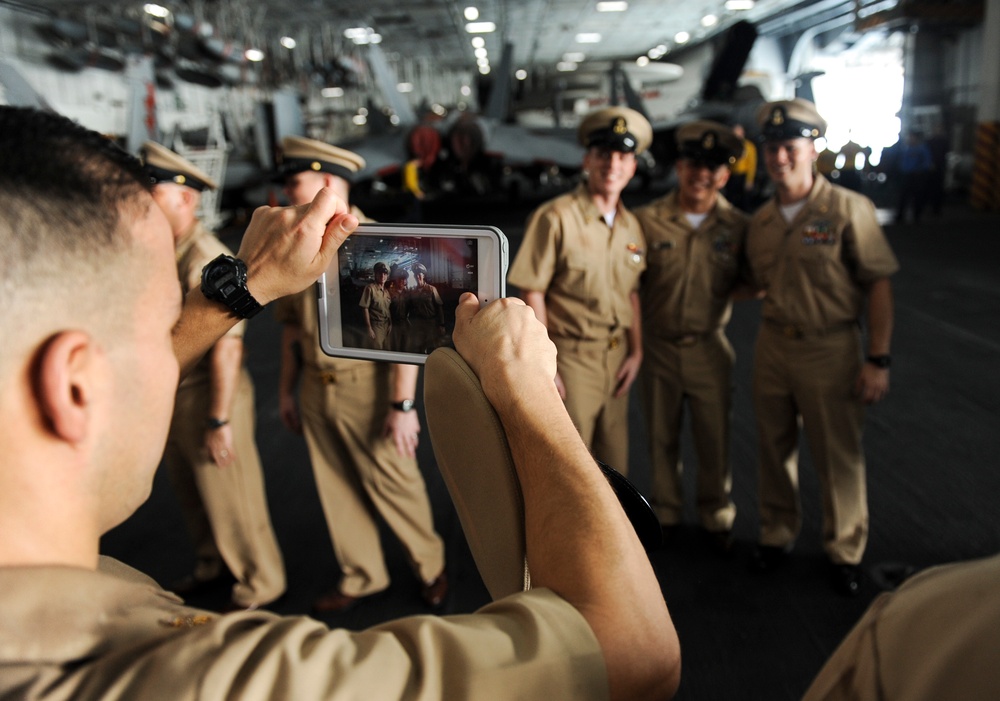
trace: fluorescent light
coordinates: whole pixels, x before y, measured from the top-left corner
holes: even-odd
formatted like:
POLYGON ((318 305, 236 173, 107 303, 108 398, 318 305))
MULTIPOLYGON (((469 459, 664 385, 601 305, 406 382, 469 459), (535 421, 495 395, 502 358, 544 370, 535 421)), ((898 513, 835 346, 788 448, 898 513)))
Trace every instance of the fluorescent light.
POLYGON ((746 11, 752 9, 755 4, 754 0, 727 0, 725 4, 725 9, 732 11, 746 11))
POLYGON ((701 23, 703 27, 710 27, 714 26, 718 23, 718 19, 716 15, 712 14, 708 14, 701 19, 701 23))
POLYGON ((471 42, 473 47, 478 49, 485 47, 485 38, 477 36, 472 38, 471 42))
POLYGON ((650 62, 650 58, 647 56, 639 56, 636 60, 636 65, 642 67, 647 66, 650 62))
POLYGON ((244 56, 248 61, 257 62, 262 61, 265 57, 264 52, 258 49, 254 48, 245 49, 244 56))
POLYGON ((473 34, 486 33, 493 33, 496 29, 496 25, 492 22, 471 22, 465 25, 466 32, 473 34))
POLYGON ((480 67, 485 66, 489 66, 490 63, 488 58, 487 57, 483 57, 481 58, 477 58, 477 63, 480 67))
POLYGON ((369 43, 374 44, 380 44, 382 40, 381 34, 375 33, 371 33, 368 38, 369 43))
POLYGON ((591 32, 593 33, 580 33, 575 36, 575 41, 578 43, 599 43, 601 40, 601 33, 591 32))
POLYGON ((490 73, 490 69, 489 65, 479 66, 479 71, 482 75, 486 75, 490 73))
POLYGON ((392 114, 389 116, 389 120, 390 124, 394 126, 399 124, 400 122, 400 117, 396 114, 392 114))
POLYGON ((144 11, 149 15, 160 18, 166 18, 170 15, 170 11, 166 8, 157 4, 152 3, 144 4, 144 11))
POLYGON ((477 8, 472 6, 464 8, 464 16, 467 21, 473 21, 477 20, 479 16, 479 12, 477 8))
POLYGON ((409 82, 402 82, 397 84, 397 91, 401 93, 408 93, 413 91, 413 84, 409 82))
POLYGON ((344 37, 352 40, 357 38, 366 37, 372 31, 371 28, 363 27, 346 28, 343 33, 344 37))
POLYGON ((344 92, 343 88, 337 87, 328 87, 322 89, 321 92, 322 97, 327 98, 334 98, 343 96, 344 92))
POLYGON ((293 37, 285 36, 280 39, 280 44, 285 48, 290 50, 296 48, 297 43, 293 37))
POLYGON ((596 8, 598 12, 622 12, 628 9, 628 3, 624 1, 604 1, 596 3, 596 8))
POLYGON ((358 114, 360 115, 355 115, 352 119, 353 123, 358 126, 362 126, 366 124, 367 120, 365 116, 358 114))
POLYGON ((474 50, 474 55, 478 58, 486 58, 488 54, 487 50, 484 48, 478 48, 474 50))
POLYGON ((676 33, 674 41, 679 44, 684 44, 690 40, 690 33, 683 31, 676 33))
POLYGON ((567 62, 580 63, 584 61, 586 57, 584 53, 580 52, 569 52, 563 54, 562 59, 567 62))
POLYGON ((527 71, 523 69, 518 69, 515 73, 515 79, 522 81, 527 78, 527 71))
POLYGON ((467 85, 462 85, 460 89, 460 93, 464 96, 470 96, 472 92, 471 87, 467 85))
POLYGON ((357 110, 357 114, 363 116, 367 116, 368 114, 368 109, 365 107, 361 107, 357 110))
POLYGON ((556 69, 561 72, 568 72, 575 71, 578 66, 576 63, 567 61, 561 61, 556 64, 556 69))

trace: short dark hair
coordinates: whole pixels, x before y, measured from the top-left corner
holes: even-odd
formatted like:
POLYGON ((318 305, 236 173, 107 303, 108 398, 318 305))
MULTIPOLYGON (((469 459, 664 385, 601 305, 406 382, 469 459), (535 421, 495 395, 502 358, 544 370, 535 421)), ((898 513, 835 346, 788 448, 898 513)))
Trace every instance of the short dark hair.
POLYGON ((115 266, 133 251, 129 214, 140 215, 139 207, 152 205, 151 199, 143 204, 141 194, 148 193, 151 185, 138 160, 101 135, 85 128, 60 115, 26 108, 0 106, 0 251, 0 306, 9 314, 31 315, 32 310, 20 308, 37 302, 42 290, 52 305, 70 305, 82 312, 99 309, 101 295, 110 296, 106 286, 116 281, 120 287, 137 283, 115 266))

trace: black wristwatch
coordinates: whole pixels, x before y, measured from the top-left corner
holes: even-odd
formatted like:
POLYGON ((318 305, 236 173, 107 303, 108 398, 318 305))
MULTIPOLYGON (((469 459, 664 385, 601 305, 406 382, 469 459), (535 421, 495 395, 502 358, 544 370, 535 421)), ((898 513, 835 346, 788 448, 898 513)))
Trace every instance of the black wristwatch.
POLYGON ((214 259, 203 268, 202 275, 201 291, 207 299, 222 303, 239 318, 250 319, 264 309, 253 297, 247 287, 247 268, 242 260, 223 254, 214 259))
POLYGON ((869 355, 866 359, 868 363, 872 364, 879 368, 888 369, 891 365, 891 355, 869 355))
POLYGON ((393 402, 390 404, 392 408, 399 411, 406 412, 413 410, 415 406, 415 401, 412 399, 405 399, 398 402, 393 402))

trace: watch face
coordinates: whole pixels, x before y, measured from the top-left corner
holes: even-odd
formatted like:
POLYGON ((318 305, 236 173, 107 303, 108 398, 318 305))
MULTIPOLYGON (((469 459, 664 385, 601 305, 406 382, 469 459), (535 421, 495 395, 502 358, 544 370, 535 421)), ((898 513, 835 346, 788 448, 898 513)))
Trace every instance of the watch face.
POLYGON ((205 271, 204 281, 212 293, 211 297, 218 300, 229 300, 245 285, 245 270, 236 259, 226 256, 221 256, 211 262, 205 271))

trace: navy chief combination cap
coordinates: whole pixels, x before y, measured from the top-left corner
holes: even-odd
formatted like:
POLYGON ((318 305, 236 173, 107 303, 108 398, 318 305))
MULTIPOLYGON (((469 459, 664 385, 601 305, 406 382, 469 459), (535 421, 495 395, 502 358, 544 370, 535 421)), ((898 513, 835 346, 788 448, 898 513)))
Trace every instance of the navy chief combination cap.
POLYGON ((351 182, 354 175, 365 166, 365 160, 358 154, 317 140, 295 136, 288 136, 282 139, 282 157, 275 180, 281 180, 297 173, 306 171, 330 173, 351 182))
POLYGON ((216 181, 192 163, 171 150, 155 142, 145 141, 140 150, 140 156, 146 172, 152 180, 153 184, 170 183, 187 186, 199 191, 209 189, 214 190, 218 188, 216 181))
POLYGON ((779 141, 800 138, 814 139, 824 135, 827 125, 826 121, 820 116, 813 103, 800 97, 789 100, 782 100, 766 103, 757 111, 757 120, 760 127, 762 141, 779 141))
POLYGON ((676 137, 679 157, 714 168, 733 165, 743 152, 743 141, 731 128, 720 123, 708 120, 697 120, 683 125, 677 130, 676 137))
POLYGON ((646 118, 637 111, 623 107, 608 107, 590 113, 582 120, 578 129, 578 139, 585 148, 600 147, 626 153, 642 153, 652 143, 652 127, 646 118))

